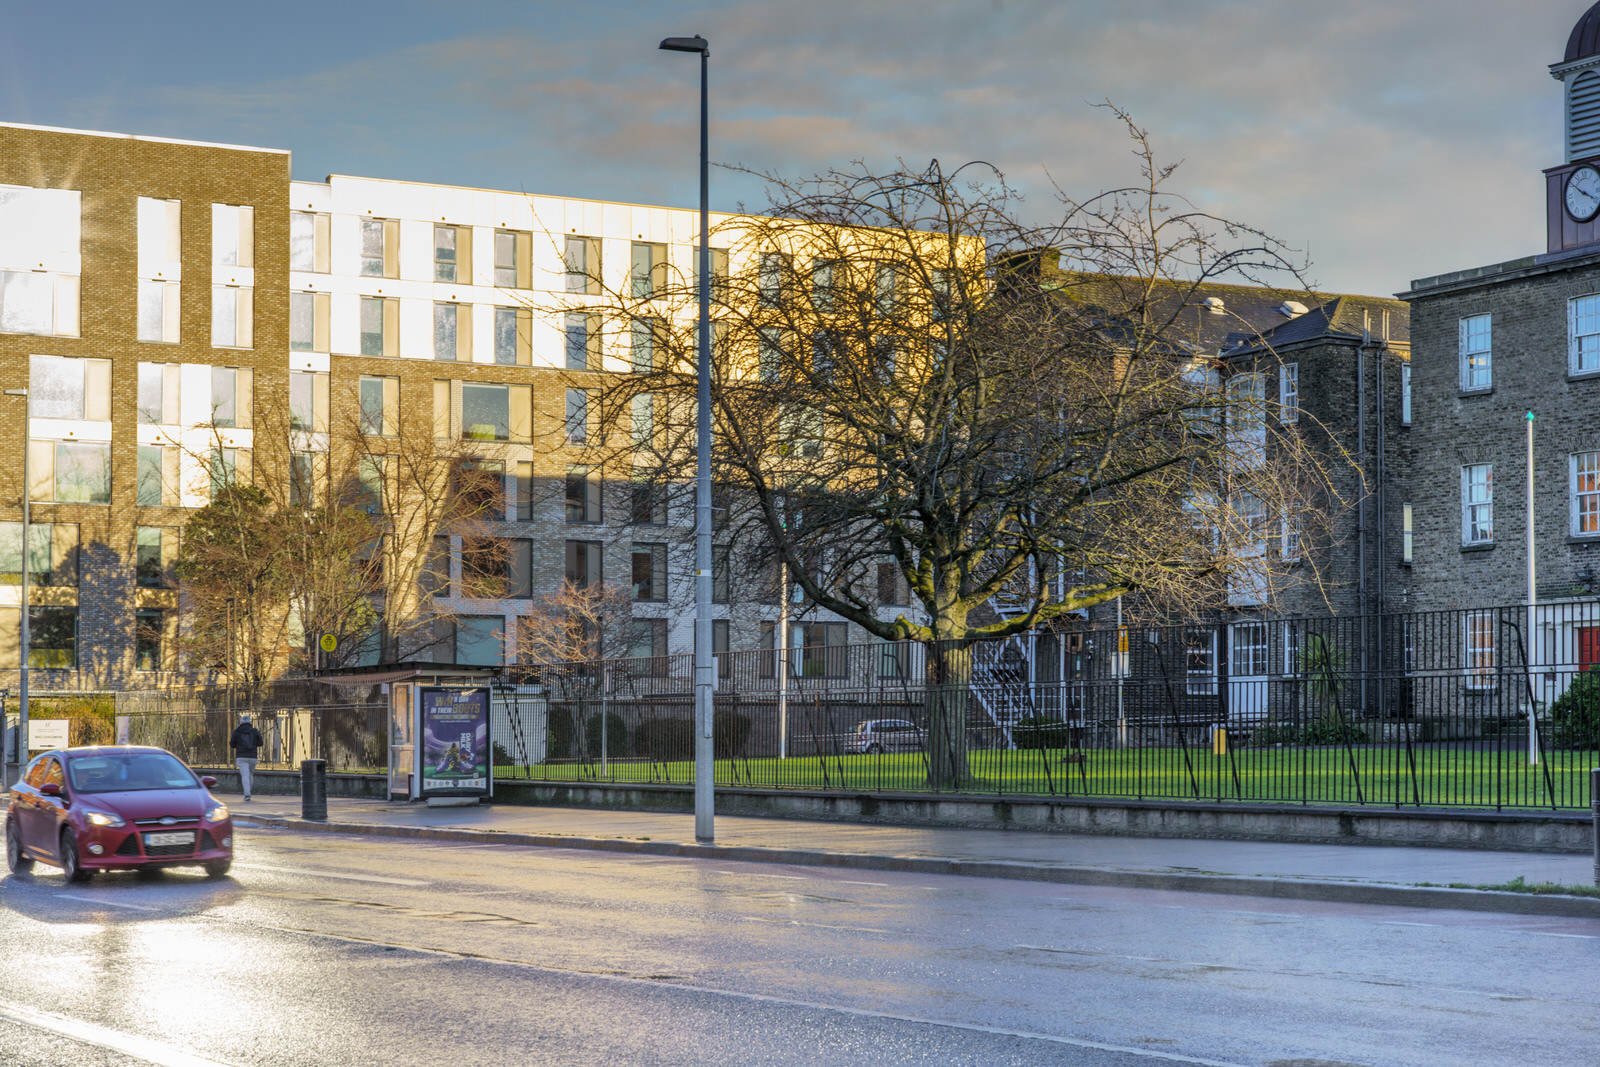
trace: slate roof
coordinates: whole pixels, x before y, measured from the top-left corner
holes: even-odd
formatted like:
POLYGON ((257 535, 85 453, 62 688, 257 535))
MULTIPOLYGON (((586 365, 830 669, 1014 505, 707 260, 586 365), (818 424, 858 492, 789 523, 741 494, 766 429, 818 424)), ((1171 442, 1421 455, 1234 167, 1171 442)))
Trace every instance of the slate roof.
POLYGON ((1373 338, 1381 340, 1383 336, 1383 311, 1389 311, 1388 339, 1392 343, 1409 345, 1409 304, 1390 298, 1341 295, 1332 298, 1305 313, 1252 337, 1242 337, 1226 352, 1230 356, 1258 351, 1267 347, 1280 350, 1291 346, 1319 341, 1359 342, 1363 337, 1365 325, 1373 338))
POLYGON ((1568 63, 1600 54, 1600 3, 1597 3, 1582 15, 1572 30, 1567 45, 1563 63, 1568 63))

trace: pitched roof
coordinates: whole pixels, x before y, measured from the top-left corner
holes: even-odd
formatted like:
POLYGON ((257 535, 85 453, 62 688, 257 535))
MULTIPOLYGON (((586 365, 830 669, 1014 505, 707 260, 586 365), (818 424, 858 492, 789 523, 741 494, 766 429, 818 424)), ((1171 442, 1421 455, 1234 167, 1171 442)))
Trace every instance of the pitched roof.
POLYGON ((1241 354, 1267 348, 1281 349, 1293 345, 1319 341, 1357 342, 1368 336, 1383 339, 1384 312, 1388 313, 1388 341, 1409 345, 1409 304, 1390 298, 1341 295, 1332 298, 1305 313, 1257 334, 1241 336, 1228 350, 1227 355, 1241 354))

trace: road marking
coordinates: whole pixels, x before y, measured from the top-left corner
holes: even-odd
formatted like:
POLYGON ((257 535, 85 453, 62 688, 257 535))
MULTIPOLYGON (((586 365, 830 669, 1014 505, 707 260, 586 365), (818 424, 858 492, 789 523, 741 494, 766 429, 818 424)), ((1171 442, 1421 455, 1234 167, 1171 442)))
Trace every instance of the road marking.
POLYGON ((876 887, 887 887, 889 883, 883 883, 863 881, 840 880, 841 884, 876 887))
MULTIPOLYGON (((806 880, 804 876, 790 876, 786 875, 761 873, 757 876, 773 879, 792 880, 806 880)), ((749 872, 740 872, 725 870, 717 870, 715 873, 733 876, 745 877, 749 877, 749 872)))
POLYGON ((121 908, 153 913, 162 910, 157 908, 124 902, 114 901, 102 898, 91 897, 72 894, 59 893, 54 895, 56 899, 69 900, 115 908, 121 908))
POLYGON ((1600 936, 1552 932, 1546 931, 1530 931, 1537 936, 1544 936, 1575 939, 1600 939, 1600 936))
POLYGON ((139 1058, 158 1067, 232 1067, 222 1061, 198 1056, 147 1038, 112 1030, 89 1022, 37 1011, 18 1004, 0 1001, 0 1019, 31 1028, 57 1034, 79 1042, 139 1058))
POLYGON ((890 931, 880 929, 830 924, 813 923, 796 920, 745 916, 741 921, 764 923, 788 926, 851 932, 860 932, 886 936, 890 931))
POLYGON ((235 868, 304 875, 353 881, 396 885, 412 887, 424 887, 432 885, 427 881, 345 873, 325 870, 271 865, 234 862, 235 868))
POLYGON ((1435 928, 1441 925, 1434 923, 1395 921, 1383 921, 1381 925, 1389 925, 1413 927, 1435 928))

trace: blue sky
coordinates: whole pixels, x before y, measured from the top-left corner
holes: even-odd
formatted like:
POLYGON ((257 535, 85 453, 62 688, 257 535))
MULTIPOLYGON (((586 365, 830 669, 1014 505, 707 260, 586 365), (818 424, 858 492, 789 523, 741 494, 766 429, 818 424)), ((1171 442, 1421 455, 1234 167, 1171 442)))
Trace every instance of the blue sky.
MULTIPOLYGON (((1030 210, 1049 213, 1052 181, 1079 198, 1138 178, 1117 123, 1092 103, 1108 98, 1133 113, 1165 161, 1183 161, 1173 185, 1204 208, 1260 227, 1312 256, 1311 277, 1328 291, 1392 293, 1418 277, 1543 251, 1543 168, 1562 162, 1560 88, 1549 76, 1584 0, 1340 0, 861 0, 555 3, 544 0, 275 0, 253 4, 0 1, 0 120, 289 148, 298 179, 340 173, 688 206, 696 203, 697 60, 655 50, 660 37, 700 32, 712 40, 712 159, 794 177, 861 159, 871 164, 991 161, 1030 197, 1030 210)), ((719 169, 712 174, 714 209, 765 204, 759 181, 719 169)))

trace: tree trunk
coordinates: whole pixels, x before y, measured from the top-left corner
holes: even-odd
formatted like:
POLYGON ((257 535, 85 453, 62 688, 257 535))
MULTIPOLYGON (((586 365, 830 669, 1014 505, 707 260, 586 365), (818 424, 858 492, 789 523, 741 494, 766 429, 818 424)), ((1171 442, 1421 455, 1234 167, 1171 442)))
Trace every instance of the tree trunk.
POLYGON ((926 688, 928 779, 929 787, 936 790, 960 788, 968 782, 968 769, 966 732, 972 665, 971 648, 963 642, 935 640, 928 645, 928 684, 926 688))

